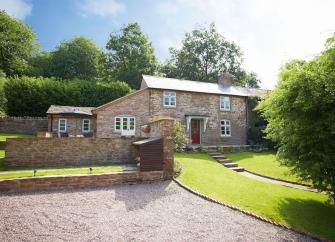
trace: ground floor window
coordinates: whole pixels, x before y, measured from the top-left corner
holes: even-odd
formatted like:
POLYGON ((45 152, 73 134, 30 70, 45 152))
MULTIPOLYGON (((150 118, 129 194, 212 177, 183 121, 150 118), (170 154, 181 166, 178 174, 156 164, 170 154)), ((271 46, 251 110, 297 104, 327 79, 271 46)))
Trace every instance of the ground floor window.
POLYGON ((230 120, 221 120, 221 136, 231 136, 231 124, 230 120))
POLYGON ((66 127, 67 129, 66 125, 67 127, 66 123, 67 125, 67 120, 65 119, 59 119, 58 127, 58 131, 61 132, 66 132, 66 127))
POLYGON ((115 117, 115 122, 114 129, 116 132, 127 131, 135 131, 135 119, 134 117, 122 116, 119 116, 115 117))
POLYGON ((82 132, 90 132, 90 120, 88 119, 83 119, 82 126, 82 132))

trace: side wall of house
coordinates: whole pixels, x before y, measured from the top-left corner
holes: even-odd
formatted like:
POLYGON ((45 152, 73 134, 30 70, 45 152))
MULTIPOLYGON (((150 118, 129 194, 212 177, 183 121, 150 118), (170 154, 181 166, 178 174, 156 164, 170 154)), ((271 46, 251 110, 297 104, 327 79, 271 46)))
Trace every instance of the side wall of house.
POLYGON ((93 134, 95 130, 95 118, 91 117, 78 117, 70 116, 52 115, 48 115, 48 131, 57 134, 58 132, 59 119, 66 119, 67 125, 67 129, 66 133, 67 133, 72 136, 81 135, 83 134, 82 129, 83 120, 85 119, 89 119, 90 121, 90 132, 87 132, 93 134))
POLYGON ((115 117, 121 115, 127 116, 131 116, 135 117, 135 135, 140 136, 141 134, 140 127, 145 124, 147 124, 150 118, 149 115, 149 90, 147 89, 137 93, 131 94, 127 97, 122 100, 118 101, 107 107, 103 109, 95 111, 97 115, 96 124, 96 137, 105 138, 120 136, 120 132, 115 132, 114 127, 115 123, 115 117))
MULTIPOLYGON (((202 115, 208 115, 209 117, 206 130, 204 133, 202 129, 201 135, 202 143, 208 145, 214 145, 218 144, 227 145, 242 145, 246 144, 247 129, 246 98, 237 96, 230 96, 231 107, 231 111, 220 111, 219 103, 220 101, 220 95, 188 92, 176 91, 176 98, 177 100, 175 108, 167 108, 163 106, 163 90, 155 89, 150 89, 150 115, 154 117, 157 116, 166 116, 174 118, 182 122, 185 128, 186 133, 186 122, 185 114, 193 115, 197 114, 202 115), (232 133, 231 137, 221 137, 220 120, 227 119, 231 121, 231 125, 232 133)), ((186 134, 190 137, 190 131, 186 134)))

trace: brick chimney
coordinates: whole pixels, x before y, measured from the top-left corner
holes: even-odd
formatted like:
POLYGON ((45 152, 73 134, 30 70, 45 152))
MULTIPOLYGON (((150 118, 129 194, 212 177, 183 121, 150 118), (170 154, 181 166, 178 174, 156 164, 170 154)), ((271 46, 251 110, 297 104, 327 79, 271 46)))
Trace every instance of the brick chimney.
POLYGON ((218 76, 218 84, 221 85, 226 86, 224 87, 231 86, 232 82, 232 78, 230 74, 223 68, 219 71, 218 76))

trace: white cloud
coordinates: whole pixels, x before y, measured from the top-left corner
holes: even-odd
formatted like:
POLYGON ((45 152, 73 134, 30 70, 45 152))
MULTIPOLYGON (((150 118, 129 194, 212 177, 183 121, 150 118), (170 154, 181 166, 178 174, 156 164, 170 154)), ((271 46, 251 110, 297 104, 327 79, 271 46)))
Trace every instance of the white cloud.
MULTIPOLYGON (((172 26, 181 23, 189 26, 191 21, 194 27, 196 23, 208 23, 213 21, 217 24, 218 29, 224 36, 240 45, 244 53, 244 64, 245 68, 258 74, 262 81, 262 87, 267 88, 273 88, 276 83, 280 66, 289 60, 295 58, 310 59, 322 50, 324 42, 331 34, 335 32, 335 13, 334 15, 335 4, 335 0, 325 0, 321 1, 315 0, 280 0, 282 1, 273 0, 169 0, 167 5, 175 6, 175 12, 182 13, 182 20, 176 16, 169 18, 169 25, 172 26), (171 23, 175 18, 177 23, 171 23)), ((157 13, 163 16, 170 13, 163 11, 157 13)), ((156 8, 158 12, 160 8, 156 8)))
POLYGON ((123 12, 124 12, 125 8, 126 8, 124 4, 115 0, 85 0, 83 4, 80 7, 80 14, 84 16, 86 16, 90 14, 96 15, 102 17, 107 17, 111 16, 114 17, 123 12))
POLYGON ((32 8, 32 4, 25 2, 27 1, 21 0, 0 0, 0 9, 3 10, 9 15, 15 18, 23 20, 24 19, 31 14, 32 8))

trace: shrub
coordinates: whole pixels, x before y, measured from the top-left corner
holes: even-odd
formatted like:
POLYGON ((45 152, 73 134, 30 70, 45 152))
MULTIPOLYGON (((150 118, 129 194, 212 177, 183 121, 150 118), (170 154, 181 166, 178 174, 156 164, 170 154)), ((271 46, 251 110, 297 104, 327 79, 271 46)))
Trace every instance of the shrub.
POLYGON ((184 129, 180 122, 176 121, 174 125, 174 131, 173 135, 174 149, 176 151, 182 151, 185 146, 186 148, 186 146, 188 142, 188 138, 185 133, 184 130, 184 129))
POLYGON ((82 106, 90 106, 95 107, 125 95, 131 91, 130 87, 125 83, 116 81, 111 83, 95 82, 91 82, 79 80, 60 81, 52 78, 41 78, 25 77, 10 78, 4 85, 4 90, 7 101, 6 106, 6 114, 12 116, 45 116, 48 108, 51 104, 59 105, 82 106))

